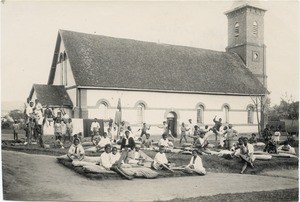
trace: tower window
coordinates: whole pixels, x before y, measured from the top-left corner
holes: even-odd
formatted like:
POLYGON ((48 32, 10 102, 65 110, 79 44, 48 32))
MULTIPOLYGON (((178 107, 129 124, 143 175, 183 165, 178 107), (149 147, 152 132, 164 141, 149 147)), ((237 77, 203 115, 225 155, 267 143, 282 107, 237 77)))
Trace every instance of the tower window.
POLYGON ((234 29, 235 35, 235 37, 238 37, 239 35, 239 24, 238 21, 235 25, 235 31, 234 29))
POLYGON ((258 26, 256 21, 254 21, 253 24, 253 35, 256 36, 257 36, 258 32, 258 26))

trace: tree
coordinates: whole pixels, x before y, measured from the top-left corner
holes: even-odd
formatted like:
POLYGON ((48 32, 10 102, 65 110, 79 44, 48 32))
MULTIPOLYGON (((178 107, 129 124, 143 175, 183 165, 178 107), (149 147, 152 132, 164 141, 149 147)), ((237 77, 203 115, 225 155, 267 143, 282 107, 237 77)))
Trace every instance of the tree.
POLYGON ((262 129, 263 128, 265 123, 264 122, 265 117, 268 113, 270 104, 270 98, 266 96, 251 96, 250 94, 250 97, 254 105, 254 108, 256 112, 256 116, 258 125, 258 133, 260 138, 262 137, 261 133, 262 129))
POLYGON ((25 120, 25 113, 24 115, 23 111, 16 109, 17 110, 13 110, 9 112, 8 116, 12 118, 14 122, 15 121, 22 122, 25 120))

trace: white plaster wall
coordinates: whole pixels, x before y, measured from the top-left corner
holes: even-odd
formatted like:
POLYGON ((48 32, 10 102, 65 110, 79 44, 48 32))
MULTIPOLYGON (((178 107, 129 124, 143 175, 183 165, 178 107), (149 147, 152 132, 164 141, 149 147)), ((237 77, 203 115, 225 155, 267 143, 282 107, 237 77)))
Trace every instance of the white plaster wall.
MULTIPOLYGON (((75 83, 75 81, 70 64, 69 59, 67 59, 67 83, 66 87, 77 85, 75 83)), ((56 67, 56 69, 54 79, 53 85, 62 85, 61 78, 62 71, 60 63, 58 63, 56 67)), ((61 41, 59 53, 64 52, 65 50, 65 45, 64 47, 63 41, 61 41)))
MULTIPOLYGON (((229 117, 229 123, 233 124, 237 128, 242 132, 256 132, 258 126, 251 124, 247 124, 247 107, 249 104, 253 104, 251 98, 247 96, 204 95, 202 94, 184 94, 168 93, 148 92, 125 91, 103 90, 87 90, 87 102, 89 118, 100 118, 99 112, 100 110, 96 108, 97 101, 104 99, 108 101, 109 107, 107 114, 108 118, 114 118, 119 97, 121 98, 122 114, 122 119, 127 121, 135 127, 137 126, 137 111, 135 107, 136 103, 141 100, 146 103, 145 118, 146 123, 154 126, 152 130, 159 133, 163 130, 156 126, 160 124, 165 120, 165 112, 174 111, 178 114, 178 128, 182 122, 187 123, 189 118, 193 119, 193 123, 196 124, 196 115, 197 117, 196 107, 198 103, 203 103, 205 108, 204 113, 204 125, 213 125, 212 119, 216 116, 225 120, 224 113, 222 109, 223 104, 227 104, 230 106, 229 117)), ((254 112, 254 124, 256 124, 256 115, 254 112)))
POLYGON ((67 92, 73 104, 73 106, 76 106, 76 92, 77 88, 72 88, 74 89, 67 89, 67 92))

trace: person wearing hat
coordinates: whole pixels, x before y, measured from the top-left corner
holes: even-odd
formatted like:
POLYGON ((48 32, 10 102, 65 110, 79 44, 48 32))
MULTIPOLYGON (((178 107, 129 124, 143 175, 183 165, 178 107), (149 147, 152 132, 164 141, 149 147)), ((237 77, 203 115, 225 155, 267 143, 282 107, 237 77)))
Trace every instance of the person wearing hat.
POLYGON ((243 174, 245 171, 248 165, 249 164, 253 169, 254 167, 253 163, 254 159, 254 155, 253 157, 254 151, 254 147, 249 142, 248 144, 248 139, 246 136, 243 140, 243 143, 240 148, 240 157, 244 163, 244 164, 240 173, 243 174))
POLYGON ((83 158, 84 160, 85 153, 84 149, 80 143, 80 140, 78 138, 74 138, 73 143, 69 149, 68 153, 67 155, 70 160, 73 160, 78 159, 80 162, 83 158))
POLYGON ((200 175, 205 175, 206 173, 206 171, 204 167, 203 166, 202 160, 200 156, 198 156, 198 154, 197 150, 193 150, 192 153, 192 157, 189 164, 185 167, 184 171, 188 173, 192 173, 194 172, 199 174, 200 175))

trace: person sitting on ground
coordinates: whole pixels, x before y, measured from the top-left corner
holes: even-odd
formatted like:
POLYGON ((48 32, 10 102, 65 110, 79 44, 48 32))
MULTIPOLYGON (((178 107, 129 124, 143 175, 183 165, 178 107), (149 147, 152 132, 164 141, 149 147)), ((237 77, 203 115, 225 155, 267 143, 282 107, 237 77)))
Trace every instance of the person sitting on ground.
POLYGON ((163 134, 167 134, 166 135, 171 137, 173 141, 175 140, 174 136, 171 134, 168 123, 165 121, 163 121, 163 126, 158 126, 156 127, 163 128, 163 134))
POLYGON ((131 138, 135 139, 135 135, 133 134, 131 126, 129 126, 128 125, 127 130, 130 132, 129 137, 133 137, 131 138))
POLYGON ((195 125, 194 127, 194 131, 193 135, 188 135, 188 137, 193 138, 193 143, 194 145, 196 141, 199 137, 201 130, 198 125, 195 125))
POLYGON ((234 156, 239 157, 240 153, 240 149, 241 147, 244 143, 243 138, 244 140, 244 137, 240 137, 239 139, 238 137, 238 142, 235 144, 234 144, 232 149, 230 150, 233 151, 232 156, 232 157, 234 156))
POLYGON ((249 143, 252 144, 256 144, 257 142, 257 138, 255 133, 252 133, 251 136, 250 140, 249 138, 249 143))
POLYGON ((56 149, 57 148, 65 149, 64 146, 64 144, 62 142, 62 136, 57 136, 57 140, 56 138, 54 145, 56 149))
POLYGON ((103 136, 100 140, 96 146, 97 151, 98 151, 105 147, 106 145, 111 143, 109 138, 107 137, 107 133, 105 132, 104 131, 103 136))
POLYGON ((14 121, 13 127, 14 141, 18 141, 19 126, 18 122, 16 121, 14 121))
POLYGON ((140 145, 136 145, 135 148, 136 149, 128 153, 128 163, 131 164, 143 165, 143 160, 144 162, 145 158, 143 158, 140 152, 140 145))
POLYGON ((201 154, 209 154, 210 152, 207 148, 208 143, 207 139, 204 138, 205 132, 203 131, 201 131, 199 137, 196 142, 195 145, 196 148, 198 148, 198 152, 201 154))
POLYGON ((173 171, 169 168, 170 166, 171 165, 166 156, 165 152, 165 148, 164 146, 160 146, 159 148, 159 152, 155 155, 154 161, 152 162, 151 167, 156 170, 160 170, 165 169, 173 171))
POLYGON ((80 162, 83 158, 84 160, 85 153, 84 149, 80 143, 80 140, 77 138, 75 138, 73 142, 73 143, 69 149, 67 156, 68 156, 70 160, 74 160, 78 159, 80 162))
POLYGON ((277 153, 277 149, 275 141, 271 138, 271 140, 270 138, 266 144, 265 148, 262 150, 265 152, 271 153, 275 153, 275 154, 277 153))
POLYGON ((169 149, 170 147, 174 147, 172 142, 170 142, 167 138, 167 134, 164 133, 162 136, 162 137, 158 143, 159 148, 160 146, 164 146, 166 148, 164 149, 169 149))
POLYGON ((117 164, 118 167, 121 167, 121 165, 123 162, 127 162, 128 152, 132 151, 135 147, 135 142, 133 138, 129 136, 130 134, 130 132, 129 131, 125 131, 125 137, 122 139, 121 148, 122 151, 121 156, 117 164))
POLYGON ((277 152, 280 153, 297 154, 296 153, 294 148, 290 146, 288 141, 284 141, 284 145, 278 147, 277 152))
POLYGON ((206 171, 204 167, 203 166, 202 160, 200 156, 198 156, 198 154, 197 150, 193 150, 192 153, 192 157, 189 164, 186 166, 184 171, 188 173, 192 173, 194 172, 200 175, 205 175, 206 173, 206 171))
POLYGON ((240 148, 240 157, 244 163, 244 164, 240 173, 243 174, 246 169, 248 165, 249 164, 253 169, 254 167, 253 163, 254 159, 253 155, 254 153, 254 147, 249 142, 248 144, 248 139, 246 136, 243 140, 243 143, 240 148))
POLYGON ((121 156, 117 149, 117 147, 112 147, 111 159, 111 163, 114 164, 116 164, 120 158, 121 156))
POLYGON ((182 122, 181 131, 181 137, 179 143, 181 144, 182 139, 184 138, 187 144, 186 134, 187 136, 187 131, 191 129, 186 127, 185 128, 185 124, 186 123, 182 122))
POLYGON ((146 133, 146 138, 142 143, 142 147, 145 148, 151 148, 153 140, 150 139, 150 134, 148 133, 146 133))
POLYGON ((110 169, 112 166, 113 165, 111 157, 111 146, 110 144, 106 144, 104 148, 105 150, 106 151, 102 153, 100 157, 100 166, 105 169, 107 170, 111 170, 110 169))

